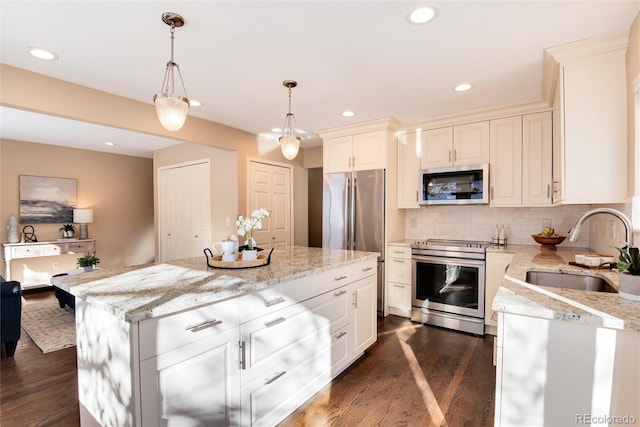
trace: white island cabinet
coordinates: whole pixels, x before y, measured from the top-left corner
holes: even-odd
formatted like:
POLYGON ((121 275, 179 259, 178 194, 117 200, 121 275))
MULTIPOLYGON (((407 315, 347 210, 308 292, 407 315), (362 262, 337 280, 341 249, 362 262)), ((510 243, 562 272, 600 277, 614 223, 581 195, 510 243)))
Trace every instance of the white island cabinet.
POLYGON ((245 426, 277 424, 345 369, 376 341, 376 253, 295 247, 273 251, 271 264, 260 268, 235 270, 207 268, 204 257, 113 271, 107 270, 55 279, 55 284, 76 296, 79 394, 82 425, 129 425, 152 426, 226 425, 245 426))

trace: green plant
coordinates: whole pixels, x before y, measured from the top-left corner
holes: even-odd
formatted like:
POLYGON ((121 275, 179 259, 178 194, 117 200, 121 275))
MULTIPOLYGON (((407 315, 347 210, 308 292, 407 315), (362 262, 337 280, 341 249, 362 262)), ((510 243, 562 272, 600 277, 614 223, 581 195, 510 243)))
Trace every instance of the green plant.
POLYGON ((98 258, 94 255, 86 255, 77 259, 77 266, 82 267, 86 267, 93 266, 100 262, 100 259, 98 258))
POLYGON ((70 232, 75 232, 75 228, 73 224, 64 224, 59 230, 59 231, 70 232))
POLYGON ((620 252, 619 258, 617 264, 618 269, 620 273, 627 271, 632 275, 640 275, 640 252, 639 248, 631 245, 628 243, 621 247, 614 247, 620 252))

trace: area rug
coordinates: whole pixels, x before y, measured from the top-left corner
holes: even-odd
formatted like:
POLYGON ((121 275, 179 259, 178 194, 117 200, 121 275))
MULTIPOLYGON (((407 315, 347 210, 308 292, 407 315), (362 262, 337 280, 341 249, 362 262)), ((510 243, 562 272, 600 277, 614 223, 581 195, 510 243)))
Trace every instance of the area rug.
POLYGON ((73 310, 66 305, 64 309, 59 307, 57 301, 48 300, 40 301, 28 301, 23 298, 22 317, 21 325, 24 330, 38 347, 45 353, 51 352, 74 346, 76 345, 75 336, 75 320, 73 310))

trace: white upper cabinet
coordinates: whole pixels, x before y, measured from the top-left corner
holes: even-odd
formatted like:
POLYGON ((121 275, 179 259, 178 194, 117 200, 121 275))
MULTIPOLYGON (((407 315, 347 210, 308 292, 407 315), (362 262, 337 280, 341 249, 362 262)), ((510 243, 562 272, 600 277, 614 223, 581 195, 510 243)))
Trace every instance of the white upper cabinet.
POLYGON ((324 173, 343 172, 386 168, 387 133, 384 129, 370 132, 361 133, 345 136, 324 139, 323 145, 324 173))
POLYGON ((419 179, 418 174, 420 167, 420 142, 419 133, 415 132, 412 133, 402 134, 397 137, 397 169, 398 173, 397 190, 397 208, 418 208, 418 195, 419 179))
POLYGON ((490 173, 491 190, 490 205, 495 206, 542 206, 551 204, 552 164, 552 126, 551 111, 499 119, 491 121, 491 154, 490 173))
POLYGON ((490 204, 494 206, 513 206, 522 204, 522 117, 518 116, 490 121, 491 134, 490 141, 491 160, 489 173, 490 179, 490 204))
POLYGON ((554 187, 553 202, 569 204, 600 203, 623 203, 627 196, 627 141, 626 76, 625 54, 627 45, 627 34, 623 34, 605 39, 583 41, 547 50, 546 55, 547 69, 555 69, 553 83, 547 86, 555 89, 554 105, 557 121, 554 125, 553 162, 554 187))
POLYGON ((479 122, 424 131, 421 135, 421 169, 464 165, 480 164, 489 162, 489 156, 490 134, 488 121, 479 122))

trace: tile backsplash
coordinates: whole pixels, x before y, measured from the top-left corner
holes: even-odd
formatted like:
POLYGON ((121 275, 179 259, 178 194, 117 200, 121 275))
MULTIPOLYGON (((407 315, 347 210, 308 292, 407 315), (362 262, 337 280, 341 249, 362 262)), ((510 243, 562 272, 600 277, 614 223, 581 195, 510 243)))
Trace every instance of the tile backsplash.
MULTIPOLYGON (((587 205, 565 205, 550 207, 527 207, 501 208, 485 206, 433 206, 417 209, 406 210, 405 237, 411 240, 423 240, 429 238, 446 238, 491 241, 496 225, 504 225, 505 233, 509 244, 536 245, 530 235, 543 231, 543 218, 549 218, 556 233, 565 236, 583 214, 595 206, 587 205)), ((612 255, 616 252, 609 247, 622 245, 625 240, 625 230, 623 224, 611 215, 597 215, 588 219, 582 229, 577 242, 572 243, 565 239, 562 246, 591 248, 595 251, 612 255)), ((611 205, 611 207, 624 211, 626 205, 611 205)))

